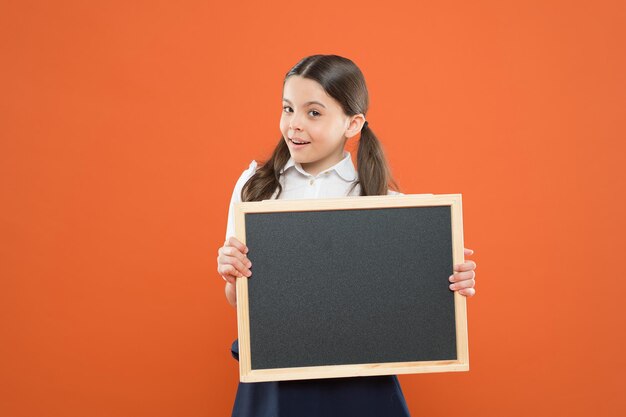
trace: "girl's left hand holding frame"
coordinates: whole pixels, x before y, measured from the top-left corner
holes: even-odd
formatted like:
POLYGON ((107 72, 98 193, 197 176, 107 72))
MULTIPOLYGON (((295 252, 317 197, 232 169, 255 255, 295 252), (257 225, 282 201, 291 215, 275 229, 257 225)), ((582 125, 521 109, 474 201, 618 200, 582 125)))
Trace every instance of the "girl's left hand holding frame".
MULTIPOLYGON (((449 277, 450 283, 450 289, 459 292, 459 294, 466 296, 474 296, 476 292, 475 288, 475 275, 476 263, 470 260, 454 266, 454 273, 449 277)), ((464 248, 464 256, 472 255, 474 251, 468 248, 464 248)))

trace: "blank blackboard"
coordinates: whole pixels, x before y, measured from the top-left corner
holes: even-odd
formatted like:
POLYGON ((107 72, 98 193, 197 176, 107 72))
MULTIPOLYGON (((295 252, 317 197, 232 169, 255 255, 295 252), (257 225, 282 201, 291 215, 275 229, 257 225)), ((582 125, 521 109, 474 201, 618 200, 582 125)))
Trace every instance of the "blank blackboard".
POLYGON ((237 278, 240 381, 245 382, 468 370, 466 309, 464 297, 449 289, 448 277, 453 273, 453 265, 463 261, 461 194, 413 195, 400 195, 301 200, 271 200, 236 204, 235 230, 237 238, 248 245, 253 274, 251 278, 237 278))

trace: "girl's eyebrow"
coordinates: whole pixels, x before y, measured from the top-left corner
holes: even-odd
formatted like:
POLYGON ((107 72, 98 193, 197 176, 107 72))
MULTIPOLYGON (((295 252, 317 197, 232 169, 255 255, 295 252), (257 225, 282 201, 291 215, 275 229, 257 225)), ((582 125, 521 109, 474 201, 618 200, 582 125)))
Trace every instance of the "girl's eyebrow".
MULTIPOLYGON (((317 101, 309 101, 304 104, 305 106, 311 104, 317 104, 324 108, 326 108, 323 104, 317 101)), ((283 98, 283 102, 284 101, 288 103, 291 104, 293 103, 289 100, 285 98, 283 98)))

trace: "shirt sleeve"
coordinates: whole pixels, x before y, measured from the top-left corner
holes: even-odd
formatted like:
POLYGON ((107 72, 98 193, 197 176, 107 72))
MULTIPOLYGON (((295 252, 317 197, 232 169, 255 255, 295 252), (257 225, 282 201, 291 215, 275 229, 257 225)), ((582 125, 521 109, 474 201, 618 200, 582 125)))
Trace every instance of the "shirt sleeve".
POLYGON ((230 201, 228 213, 227 225, 225 239, 226 240, 231 236, 235 236, 234 215, 234 207, 235 203, 241 202, 241 192, 244 185, 248 180, 249 178, 253 176, 256 171, 257 167, 257 163, 254 159, 250 164, 248 168, 242 172, 235 185, 230 201))

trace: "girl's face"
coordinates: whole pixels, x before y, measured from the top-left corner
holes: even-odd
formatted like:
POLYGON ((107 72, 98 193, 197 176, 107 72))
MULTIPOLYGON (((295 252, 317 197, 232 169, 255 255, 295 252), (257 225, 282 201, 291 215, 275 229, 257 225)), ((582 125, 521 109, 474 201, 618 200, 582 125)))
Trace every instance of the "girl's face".
POLYGON ((280 122, 280 129, 292 156, 309 174, 316 175, 340 161, 343 157, 344 146, 347 139, 357 134, 365 120, 362 114, 347 116, 337 101, 326 93, 320 84, 313 80, 295 75, 286 80, 283 91, 283 107, 280 122), (308 142, 302 146, 293 142, 308 142))

